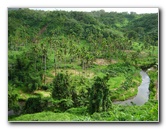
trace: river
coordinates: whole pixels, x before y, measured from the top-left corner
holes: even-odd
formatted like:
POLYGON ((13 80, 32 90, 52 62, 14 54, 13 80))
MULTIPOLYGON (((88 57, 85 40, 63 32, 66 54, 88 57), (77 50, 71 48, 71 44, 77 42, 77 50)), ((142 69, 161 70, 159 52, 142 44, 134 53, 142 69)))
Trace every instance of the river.
MULTIPOLYGON (((149 89, 150 79, 148 75, 147 76, 146 72, 142 71, 140 73, 142 77, 142 82, 140 86, 138 88, 138 92, 136 96, 132 99, 129 99, 124 101, 120 101, 114 102, 114 104, 127 105, 132 105, 132 103, 136 104, 137 105, 142 105, 148 101, 149 97, 149 89)), ((8 116, 13 115, 15 114, 13 110, 9 110, 11 111, 8 111, 8 116)))
POLYGON ((150 79, 146 72, 142 71, 140 73, 142 77, 142 82, 140 86, 138 88, 138 92, 136 96, 134 98, 123 101, 119 101, 113 103, 115 104, 128 105, 132 105, 132 103, 138 105, 142 105, 148 101, 149 97, 149 89, 150 79))

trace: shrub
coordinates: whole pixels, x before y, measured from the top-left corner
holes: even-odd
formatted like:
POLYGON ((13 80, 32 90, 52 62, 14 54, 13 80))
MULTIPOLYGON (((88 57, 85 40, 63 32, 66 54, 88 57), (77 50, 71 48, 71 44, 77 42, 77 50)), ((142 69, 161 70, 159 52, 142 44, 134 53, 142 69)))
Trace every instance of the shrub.
POLYGON ((41 112, 43 109, 41 103, 41 97, 31 97, 30 99, 29 97, 25 104, 24 111, 26 113, 32 113, 41 112))
POLYGON ((69 78, 68 74, 59 73, 54 79, 53 82, 53 86, 52 97, 56 99, 65 99, 69 97, 70 95, 70 91, 69 87, 70 89, 69 78))
POLYGON ((8 89, 8 110, 13 110, 15 114, 16 113, 19 112, 20 108, 18 104, 18 94, 16 93, 14 87, 13 89, 14 85, 9 84, 8 89))
POLYGON ((73 102, 72 99, 64 99, 60 100, 60 101, 58 105, 60 106, 60 110, 64 111, 72 107, 73 106, 73 102))
POLYGON ((87 112, 87 108, 85 107, 80 107, 78 108, 71 108, 66 111, 66 112, 78 115, 85 115, 87 112))

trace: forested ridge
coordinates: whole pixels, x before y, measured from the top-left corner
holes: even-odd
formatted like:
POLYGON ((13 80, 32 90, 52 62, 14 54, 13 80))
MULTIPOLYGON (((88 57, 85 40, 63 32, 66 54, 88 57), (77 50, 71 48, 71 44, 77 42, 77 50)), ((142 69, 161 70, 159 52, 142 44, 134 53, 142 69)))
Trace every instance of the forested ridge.
POLYGON ((144 14, 137 14, 134 12, 129 13, 125 12, 120 13, 114 12, 105 12, 104 10, 88 12, 66 11, 50 11, 24 9, 8 9, 8 111, 14 111, 13 115, 9 116, 9 121, 158 121, 158 33, 158 13, 144 14), (123 101, 133 97, 137 94, 138 88, 142 81, 140 74, 141 69, 146 71, 150 78, 149 93, 149 101, 142 106, 134 104, 131 106, 113 104, 116 101, 123 101))

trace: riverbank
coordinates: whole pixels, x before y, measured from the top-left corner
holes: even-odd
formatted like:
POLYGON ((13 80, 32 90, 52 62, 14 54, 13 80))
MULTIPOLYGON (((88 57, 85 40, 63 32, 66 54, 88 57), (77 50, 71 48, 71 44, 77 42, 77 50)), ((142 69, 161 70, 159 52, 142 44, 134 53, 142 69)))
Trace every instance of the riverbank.
POLYGON ((150 79, 148 75, 147 76, 146 72, 142 71, 140 73, 142 77, 142 82, 140 86, 138 87, 138 91, 136 96, 131 99, 126 100, 124 101, 120 101, 114 102, 114 104, 129 105, 134 105, 132 104, 138 105, 142 105, 148 101, 149 97, 149 89, 150 79))
POLYGON ((147 70, 147 74, 148 74, 151 80, 151 81, 149 88, 150 92, 151 90, 149 97, 150 95, 150 99, 154 100, 158 100, 159 96, 159 85, 158 80, 159 82, 158 73, 158 68, 156 67, 151 67, 151 68, 147 70))

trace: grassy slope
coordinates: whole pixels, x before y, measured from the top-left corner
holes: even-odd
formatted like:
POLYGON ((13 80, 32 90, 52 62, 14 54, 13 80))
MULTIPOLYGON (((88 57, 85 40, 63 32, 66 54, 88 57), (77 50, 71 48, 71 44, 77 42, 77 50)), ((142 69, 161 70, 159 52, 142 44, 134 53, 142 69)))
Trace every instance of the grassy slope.
MULTIPOLYGON (((80 121, 78 120, 82 117, 79 118, 78 116, 68 113, 61 113, 45 112, 40 112, 42 113, 29 114, 23 115, 19 117, 13 118, 10 119, 9 117, 9 121, 13 121, 11 120, 18 121, 80 121)), ((85 119, 84 117, 83 119, 85 119)))
POLYGON ((61 122, 65 121, 69 122, 82 121, 88 122, 89 121, 110 121, 108 122, 115 121, 158 121, 158 105, 157 101, 153 101, 155 102, 149 102, 142 106, 125 106, 113 105, 111 109, 107 112, 95 113, 92 115, 91 116, 87 114, 85 108, 73 108, 68 110, 68 111, 60 113, 48 112, 43 112, 31 114, 27 114, 16 117, 13 116, 8 119, 10 121, 47 121, 51 122, 52 121, 61 122))

